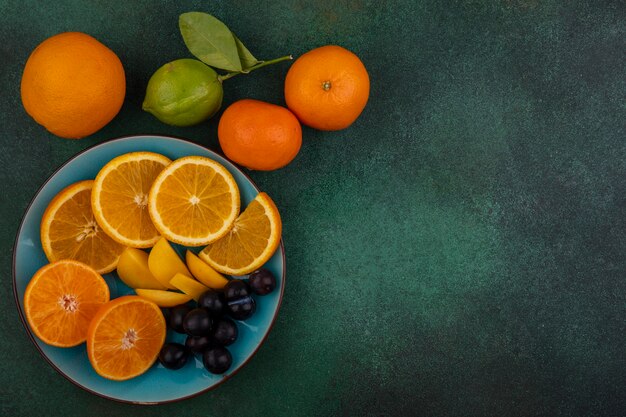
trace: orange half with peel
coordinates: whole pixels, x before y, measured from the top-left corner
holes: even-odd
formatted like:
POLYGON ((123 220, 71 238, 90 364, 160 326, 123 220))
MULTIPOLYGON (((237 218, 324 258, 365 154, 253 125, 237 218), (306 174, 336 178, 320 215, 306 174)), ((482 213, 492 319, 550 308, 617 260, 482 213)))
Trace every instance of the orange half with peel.
POLYGON ((28 284, 24 296, 24 307, 27 320, 34 334, 45 343, 59 347, 70 347, 78 345, 85 341, 90 322, 100 307, 109 300, 110 296, 109 288, 101 275, 88 265, 74 260, 60 260, 46 265, 37 271, 28 284))
POLYGON ((121 381, 133 378, 146 372, 154 363, 165 340, 166 332, 166 323, 160 308, 153 302, 138 296, 123 296, 104 304, 95 315, 89 326, 87 334, 87 351, 89 360, 95 371, 101 376, 108 379, 121 381))

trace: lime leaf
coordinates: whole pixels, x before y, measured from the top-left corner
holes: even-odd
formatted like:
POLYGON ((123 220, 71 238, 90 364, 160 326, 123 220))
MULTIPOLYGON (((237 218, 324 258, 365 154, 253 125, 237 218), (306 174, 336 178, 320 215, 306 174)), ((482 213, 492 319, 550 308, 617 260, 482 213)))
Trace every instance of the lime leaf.
POLYGON ((246 72, 246 70, 255 65, 262 62, 256 59, 252 54, 245 46, 238 37, 233 34, 237 48, 240 61, 243 68, 243 72, 246 72))
POLYGON ((179 15, 179 27, 185 43, 191 53, 203 62, 208 65, 228 71, 233 71, 242 72, 242 66, 239 57, 237 44, 233 35, 224 23, 212 16, 206 13, 196 12, 190 12, 179 15))

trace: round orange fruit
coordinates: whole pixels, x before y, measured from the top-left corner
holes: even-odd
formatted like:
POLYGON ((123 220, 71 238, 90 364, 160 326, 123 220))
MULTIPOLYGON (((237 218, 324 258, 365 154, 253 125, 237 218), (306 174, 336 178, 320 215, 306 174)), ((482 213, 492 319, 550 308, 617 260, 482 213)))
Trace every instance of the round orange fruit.
POLYGON ((26 63, 21 82, 21 96, 25 111, 36 121, 52 133, 63 138, 79 139, 92 134, 99 130, 112 120, 119 111, 124 100, 126 87, 125 74, 121 61, 115 53, 91 36, 78 32, 66 32, 51 37, 40 44, 32 53, 26 63))
POLYGON ((59 347, 70 347, 78 345, 86 340, 88 328, 91 320, 96 314, 100 307, 109 301, 110 295, 109 289, 103 277, 92 268, 85 264, 72 260, 60 260, 46 265, 37 271, 30 281, 26 289, 24 297, 24 307, 27 320, 31 328, 38 338, 47 344, 59 347))
POLYGON ((126 380, 140 375, 147 371, 155 362, 166 337, 166 325, 164 317, 159 307, 153 302, 138 296, 123 296, 102 305, 90 322, 87 333, 87 352, 90 363, 96 372, 102 377, 113 380, 126 380))
POLYGON ((339 46, 331 45, 311 50, 297 59, 288 71, 285 82, 285 97, 287 105, 303 124, 319 130, 340 130, 348 127, 356 120, 365 107, 369 97, 370 83, 367 71, 360 59, 353 53, 339 46))
POLYGON ((218 129, 218 138, 223 151, 228 158, 237 163, 250 169, 268 171, 282 168, 293 160, 299 152, 302 142, 302 130, 300 124, 294 114, 284 107, 252 99, 244 99, 231 104, 224 112, 219 122, 218 129))

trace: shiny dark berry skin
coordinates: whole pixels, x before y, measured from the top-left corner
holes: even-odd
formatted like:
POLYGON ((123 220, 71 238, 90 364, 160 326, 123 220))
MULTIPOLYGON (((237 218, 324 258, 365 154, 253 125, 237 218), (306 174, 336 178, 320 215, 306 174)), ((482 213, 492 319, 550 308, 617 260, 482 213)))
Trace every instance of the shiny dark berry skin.
POLYGON ((237 299, 251 295, 251 291, 249 286, 248 286, 247 282, 238 279, 234 279, 229 281, 224 288, 224 294, 226 301, 237 299))
POLYGON ((276 280, 273 274, 269 270, 265 269, 260 269, 255 271, 249 275, 249 285, 252 291, 256 294, 261 296, 266 295, 272 292, 276 287, 276 280))
POLYGON ((222 318, 215 323, 213 328, 212 335, 212 339, 218 344, 222 346, 228 346, 232 344, 237 339, 238 335, 238 329, 236 324, 231 320, 227 318, 222 318))
POLYGON ((168 323, 169 327, 176 332, 181 333, 185 333, 183 326, 183 322, 186 315, 191 311, 191 307, 184 305, 181 305, 173 307, 169 310, 168 318, 169 316, 168 323))
POLYGON ((220 316, 224 314, 225 306, 226 304, 223 293, 212 290, 209 290, 200 295, 198 302, 198 306, 206 309, 210 312, 212 316, 220 316))
POLYGON ((189 354, 188 348, 181 344, 177 343, 167 343, 163 345, 163 346, 159 354, 159 360, 161 364, 165 367, 169 369, 179 369, 183 367, 187 362, 189 354))
POLYGON ((207 335, 202 336, 187 336, 185 343, 185 346, 191 351, 196 353, 200 353, 210 347, 214 345, 211 337, 207 335))
POLYGON ((256 310, 256 303, 254 299, 250 296, 246 296, 244 297, 228 301, 227 306, 228 314, 233 318, 237 320, 245 320, 253 315, 256 310))
POLYGON ((222 374, 227 371, 230 367, 232 363, 232 357, 230 353, 226 348, 219 346, 211 348, 204 351, 203 356, 203 363, 206 369, 210 372, 214 374, 222 374))
POLYGON ((188 335, 195 336, 199 336, 208 335, 211 330, 212 321, 209 313, 206 309, 202 308, 195 308, 188 312, 183 321, 183 326, 184 330, 188 335))

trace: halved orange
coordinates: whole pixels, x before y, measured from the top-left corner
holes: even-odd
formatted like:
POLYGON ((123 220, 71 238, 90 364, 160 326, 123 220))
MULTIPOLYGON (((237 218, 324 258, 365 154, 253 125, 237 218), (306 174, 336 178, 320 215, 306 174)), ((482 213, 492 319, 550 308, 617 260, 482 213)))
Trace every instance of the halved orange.
POLYGON ((93 214, 91 204, 91 194, 94 181, 86 180, 71 184, 54 197, 43 214, 40 227, 40 236, 43 249, 49 261, 52 262, 63 259, 73 259, 86 263, 92 267, 99 273, 108 273, 115 269, 124 246, 111 239, 98 225, 93 214))
POLYGON ((123 296, 104 304, 98 311, 89 326, 87 334, 87 350, 89 361, 96 372, 102 377, 113 380, 126 380, 140 375, 147 371, 154 363, 165 340, 166 332, 166 324, 162 312, 156 304, 138 296, 123 296))
POLYGON ((27 286, 24 296, 24 307, 27 320, 32 330, 39 339, 50 345, 61 347, 70 347, 78 345, 86 340, 89 323, 101 306, 109 301, 110 295, 109 289, 104 279, 91 267, 83 263, 72 260, 61 260, 44 266, 36 272, 27 286))
POLYGON ((266 193, 260 192, 236 220, 234 225, 228 234, 216 242, 209 245, 199 253, 199 257, 216 270, 222 273, 238 276, 248 274, 259 268, 270 259, 280 244, 282 227, 281 219, 277 207, 266 193))
POLYGON ((93 212, 98 223, 104 231, 114 240, 126 246, 138 248, 145 248, 153 246, 159 239, 159 233, 152 223, 148 213, 148 194, 153 181, 157 176, 172 160, 160 154, 149 152, 133 152, 116 157, 106 164, 98 173, 94 183, 91 201, 93 212))
POLYGON ((225 167, 209 158, 198 156, 189 156, 176 160, 161 172, 153 183, 148 200, 150 217, 158 231, 170 241, 189 246, 202 246, 221 238, 229 231, 239 213, 240 203, 239 189, 234 178, 225 167))

